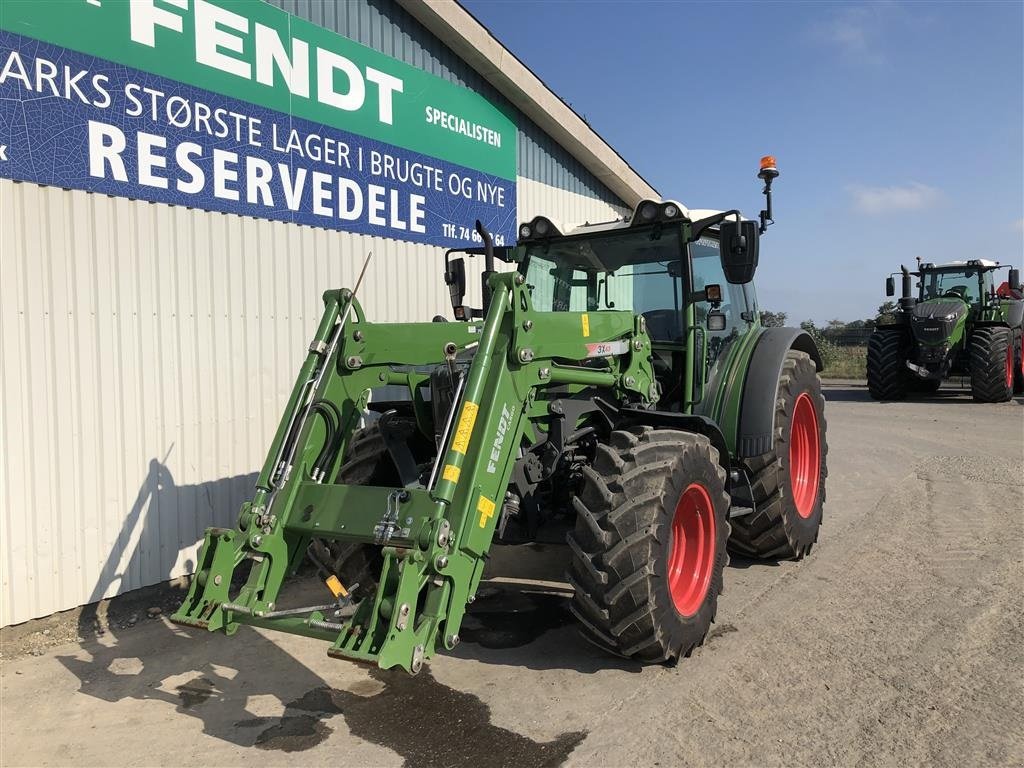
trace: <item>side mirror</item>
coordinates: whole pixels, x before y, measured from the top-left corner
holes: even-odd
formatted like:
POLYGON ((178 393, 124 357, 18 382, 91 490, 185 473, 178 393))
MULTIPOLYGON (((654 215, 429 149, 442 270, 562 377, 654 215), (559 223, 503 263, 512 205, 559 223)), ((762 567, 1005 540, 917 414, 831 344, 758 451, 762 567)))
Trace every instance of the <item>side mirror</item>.
POLYGON ((886 280, 885 286, 886 296, 891 297, 895 295, 895 284, 894 277, 890 276, 886 280))
POLYGON ((1012 267, 1009 271, 1008 283, 1011 290, 1016 291, 1021 291, 1020 270, 1012 267))
POLYGON ((722 267, 727 280, 731 284, 743 284, 752 281, 758 264, 758 254, 759 234, 757 221, 723 221, 720 226, 720 255, 722 267))
POLYGON ((463 302, 466 291, 466 275, 464 258, 460 257, 450 260, 446 266, 444 278, 449 288, 452 305, 456 319, 465 319, 465 313, 463 302))

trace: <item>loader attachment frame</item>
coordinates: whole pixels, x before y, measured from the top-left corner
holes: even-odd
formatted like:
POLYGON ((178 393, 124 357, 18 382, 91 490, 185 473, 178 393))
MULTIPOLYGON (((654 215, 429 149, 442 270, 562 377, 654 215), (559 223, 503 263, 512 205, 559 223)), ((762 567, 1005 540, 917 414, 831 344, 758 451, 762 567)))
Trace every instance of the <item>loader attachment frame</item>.
POLYGON ((505 501, 513 467, 524 446, 541 441, 564 399, 584 390, 606 392, 612 401, 645 404, 656 400, 657 391, 644 319, 627 311, 537 312, 520 272, 490 274, 491 301, 483 322, 376 324, 368 322, 351 291, 329 291, 324 294, 325 311, 301 369, 251 500, 242 506, 236 528, 207 531, 188 596, 171 620, 183 625, 233 633, 244 624, 327 640, 331 656, 417 672, 439 643, 454 648, 467 605, 473 600, 505 501), (430 367, 447 366, 456 395, 444 423, 432 423, 429 437, 440 445, 430 467, 417 482, 389 487, 348 485, 335 481, 348 445, 365 414, 372 389, 387 386, 407 387, 420 426, 425 421, 424 388, 430 384, 430 367), (276 605, 284 582, 297 570, 313 540, 354 542, 379 547, 383 559, 376 592, 360 601, 351 615, 345 613, 346 589, 336 580, 323 605, 281 611, 276 605), (316 415, 317 409, 333 412, 335 429, 316 415), (252 568, 239 586, 245 564, 252 568))

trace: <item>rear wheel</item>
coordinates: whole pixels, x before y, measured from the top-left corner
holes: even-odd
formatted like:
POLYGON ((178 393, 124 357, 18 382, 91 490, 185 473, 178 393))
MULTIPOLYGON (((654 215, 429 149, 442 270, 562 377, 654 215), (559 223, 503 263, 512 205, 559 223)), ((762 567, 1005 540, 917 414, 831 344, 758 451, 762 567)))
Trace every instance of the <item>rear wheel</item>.
POLYGON ((975 330, 969 344, 971 381, 972 394, 975 400, 981 402, 1004 402, 1010 399, 1013 392, 1015 373, 1015 353, 1012 334, 1009 328, 1001 327, 984 327, 975 330))
POLYGON ((756 511, 752 514, 732 519, 731 547, 736 553, 755 558, 803 558, 817 540, 822 518, 827 472, 826 424, 821 386, 814 363, 806 353, 791 350, 785 359, 778 386, 775 419, 776 439, 773 451, 747 461, 751 476, 752 498, 756 511))
POLYGON ((867 357, 867 380, 869 392, 872 398, 878 400, 902 400, 907 396, 908 377, 905 365, 906 349, 903 332, 899 330, 875 330, 869 338, 867 357))
POLYGON ((572 607, 586 639, 615 654, 649 662, 671 661, 687 656, 702 643, 715 616, 727 554, 729 496, 725 492, 725 471, 719 464, 719 455, 703 435, 645 427, 613 432, 609 445, 599 445, 593 466, 584 469, 584 489, 574 502, 577 515, 575 530, 567 536, 572 555, 569 577, 575 592, 572 607))

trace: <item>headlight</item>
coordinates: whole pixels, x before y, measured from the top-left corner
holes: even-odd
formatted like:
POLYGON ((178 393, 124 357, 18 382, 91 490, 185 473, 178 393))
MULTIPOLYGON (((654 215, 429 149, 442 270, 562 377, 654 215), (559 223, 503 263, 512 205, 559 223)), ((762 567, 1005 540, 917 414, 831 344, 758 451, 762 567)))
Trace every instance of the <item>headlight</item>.
POLYGON ((943 321, 948 322, 954 321, 957 317, 957 313, 953 313, 949 314, 943 318, 943 321))

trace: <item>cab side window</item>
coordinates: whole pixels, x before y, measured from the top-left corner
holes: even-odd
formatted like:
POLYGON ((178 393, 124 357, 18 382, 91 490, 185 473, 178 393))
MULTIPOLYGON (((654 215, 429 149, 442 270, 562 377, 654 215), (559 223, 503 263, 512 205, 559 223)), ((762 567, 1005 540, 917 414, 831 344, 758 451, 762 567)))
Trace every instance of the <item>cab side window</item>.
MULTIPOLYGON (((690 245, 692 270, 692 290, 696 292, 704 290, 707 285, 718 284, 722 290, 722 302, 719 308, 726 316, 726 325, 724 330, 709 333, 711 337, 725 339, 735 334, 745 332, 750 324, 743 316, 753 317, 756 307, 752 300, 753 291, 748 294, 745 285, 732 285, 727 282, 722 268, 717 242, 702 239, 690 245)), ((711 306, 707 303, 698 303, 695 307, 697 323, 703 325, 711 306)))

